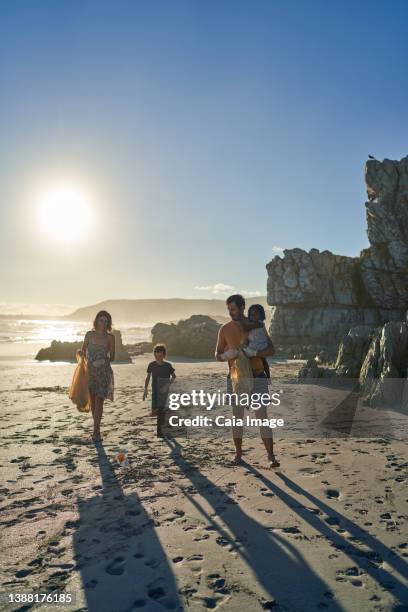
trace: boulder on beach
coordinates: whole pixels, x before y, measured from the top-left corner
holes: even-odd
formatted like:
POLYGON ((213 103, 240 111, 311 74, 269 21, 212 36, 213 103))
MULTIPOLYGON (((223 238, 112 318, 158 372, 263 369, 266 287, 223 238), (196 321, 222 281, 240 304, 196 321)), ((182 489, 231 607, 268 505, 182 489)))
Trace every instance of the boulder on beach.
POLYGON ((305 365, 299 370, 298 379, 312 379, 333 377, 342 378, 358 379, 362 365, 368 350, 370 343, 376 332, 376 328, 362 325, 351 328, 341 341, 338 350, 337 357, 335 361, 334 367, 319 367, 328 364, 329 360, 329 356, 327 352, 323 351, 319 352, 313 359, 309 359, 305 365))
POLYGON ((376 328, 369 326, 357 326, 350 329, 348 333, 345 335, 340 343, 338 354, 335 366, 337 375, 345 377, 359 379, 361 368, 371 342, 376 332, 376 328))
POLYGON ((165 343, 168 354, 192 358, 210 358, 214 356, 218 333, 220 325, 217 321, 210 317, 205 315, 192 315, 190 318, 180 321, 176 324, 157 323, 152 329, 152 337, 153 345, 159 343, 165 343))
POLYGON ((336 372, 334 368, 328 367, 319 367, 318 362, 315 357, 314 359, 310 359, 299 369, 298 376, 299 382, 311 382, 317 379, 328 378, 332 378, 336 376, 336 372))
POLYGON ((358 394, 364 404, 374 408, 389 409, 396 410, 408 414, 408 317, 406 321, 396 322, 392 321, 379 328, 373 328, 361 326, 352 328, 340 343, 337 360, 334 368, 320 367, 316 358, 309 360, 299 371, 298 376, 299 382, 313 382, 319 378, 352 379, 358 381, 358 394))
POLYGON ((362 365, 360 375, 361 395, 363 402, 373 407, 392 408, 408 411, 408 381, 407 377, 408 363, 408 322, 389 322, 379 329, 373 338, 362 365))
POLYGON ((146 353, 151 353, 153 350, 153 343, 150 341, 141 341, 139 342, 125 345, 126 350, 128 351, 129 355, 133 357, 142 355, 146 353))
MULTIPOLYGON (((69 362, 76 362, 76 351, 81 348, 83 342, 65 342, 53 340, 50 346, 46 348, 40 349, 35 358, 37 361, 50 361, 54 362, 58 361, 69 362)), ((115 359, 114 363, 131 363, 131 358, 128 352, 122 342, 121 332, 117 329, 112 331, 115 337, 115 359)))

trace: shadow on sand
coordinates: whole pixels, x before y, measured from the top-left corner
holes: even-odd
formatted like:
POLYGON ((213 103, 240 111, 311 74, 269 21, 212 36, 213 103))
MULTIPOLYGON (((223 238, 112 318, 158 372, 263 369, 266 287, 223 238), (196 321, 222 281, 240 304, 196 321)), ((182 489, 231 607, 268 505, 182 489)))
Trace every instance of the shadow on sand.
MULTIPOLYGON (((75 556, 80 572, 89 612, 122 612, 139 609, 150 610, 182 610, 175 577, 150 519, 136 494, 125 495, 102 446, 98 444, 96 451, 103 485, 93 487, 99 492, 94 498, 77 500, 81 519, 74 537, 75 556)), ((310 609, 324 608, 334 612, 344 611, 344 607, 334 599, 329 586, 285 535, 266 528, 242 510, 236 501, 182 456, 182 447, 174 440, 168 440, 168 445, 175 464, 194 486, 198 495, 185 488, 179 490, 211 527, 217 532, 222 544, 238 554, 264 592, 259 602, 261 607, 294 610, 310 609), (206 500, 213 512, 200 502, 200 497, 206 500), (221 520, 213 518, 221 513, 221 520)), ((362 574, 370 576, 383 589, 391 590, 396 602, 395 610, 404 609, 404 604, 408 599, 408 591, 403 581, 383 567, 383 561, 404 579, 408 577, 407 564, 383 543, 320 499, 310 494, 281 472, 275 473, 282 483, 281 487, 247 463, 244 468, 259 480, 262 486, 281 499, 286 506, 321 536, 325 537, 328 544, 349 557, 358 576, 362 574)))
POLYGON ((405 605, 408 600, 408 587, 395 574, 393 575, 382 566, 384 561, 406 581, 408 577, 408 566, 405 561, 374 536, 320 499, 311 494, 280 471, 276 473, 285 487, 311 504, 319 511, 319 515, 313 512, 300 501, 266 477, 255 468, 248 465, 247 470, 260 479, 263 484, 278 497, 305 522, 326 538, 329 543, 336 549, 341 551, 350 558, 359 572, 369 575, 380 587, 391 591, 397 602, 405 605), (335 530, 340 529, 345 532, 345 536, 335 530), (358 542, 362 547, 358 546, 358 542))
POLYGON ((344 609, 331 598, 328 585, 313 569, 296 547, 278 533, 270 531, 244 512, 235 501, 180 454, 183 448, 174 439, 167 442, 171 450, 171 455, 175 463, 217 514, 219 514, 220 505, 223 509, 221 519, 223 526, 216 522, 195 496, 191 495, 186 489, 182 491, 184 495, 221 537, 224 545, 229 544, 231 550, 235 550, 254 575, 253 579, 261 586, 265 594, 265 600, 260 600, 260 605, 266 609, 305 610, 318 606, 336 612, 344 609))
POLYGON ((90 499, 78 499, 80 519, 74 537, 75 558, 80 572, 89 612, 121 612, 138 609, 151 610, 182 610, 174 576, 155 530, 153 522, 148 516, 136 494, 125 495, 102 445, 96 446, 97 459, 101 474, 102 486, 95 485, 96 495, 90 499))

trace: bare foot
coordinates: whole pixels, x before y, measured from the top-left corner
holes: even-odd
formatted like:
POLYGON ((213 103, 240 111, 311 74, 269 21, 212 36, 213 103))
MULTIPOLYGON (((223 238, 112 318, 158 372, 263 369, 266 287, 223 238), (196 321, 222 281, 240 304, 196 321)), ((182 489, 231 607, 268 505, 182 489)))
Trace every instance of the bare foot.
POLYGON ((277 459, 274 454, 273 454, 268 457, 269 463, 269 467, 272 468, 280 467, 280 463, 277 459))
POLYGON ((243 463, 242 454, 238 453, 237 452, 234 458, 232 463, 235 465, 239 465, 243 463))

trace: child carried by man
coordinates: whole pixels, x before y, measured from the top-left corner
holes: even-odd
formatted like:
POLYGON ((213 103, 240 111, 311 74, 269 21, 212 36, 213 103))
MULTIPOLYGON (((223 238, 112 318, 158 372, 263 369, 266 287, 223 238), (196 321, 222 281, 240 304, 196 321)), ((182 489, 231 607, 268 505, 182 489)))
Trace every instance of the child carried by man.
MULTIPOLYGON (((268 337, 264 322, 266 318, 265 310, 261 304, 252 304, 248 310, 248 318, 240 320, 240 324, 242 328, 247 334, 247 338, 246 343, 242 346, 242 350, 248 358, 255 357, 258 351, 264 351, 268 346, 268 337)), ((227 360, 236 358, 238 351, 233 349, 223 353, 221 356, 223 360, 227 360)), ((270 380, 270 370, 268 362, 266 358, 262 358, 265 374, 270 380)))

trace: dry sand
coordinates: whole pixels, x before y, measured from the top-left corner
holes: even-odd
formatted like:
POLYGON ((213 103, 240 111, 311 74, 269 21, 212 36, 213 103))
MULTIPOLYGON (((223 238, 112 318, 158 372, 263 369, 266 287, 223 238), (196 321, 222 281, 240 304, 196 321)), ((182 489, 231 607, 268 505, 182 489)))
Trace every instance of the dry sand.
MULTIPOLYGON (((43 592, 56 588, 75 594, 73 605, 40 609, 89 610, 93 612, 109 612, 222 609, 226 611, 287 610, 408 610, 407 481, 407 418, 396 413, 387 434, 361 437, 345 435, 342 431, 329 437, 302 434, 296 424, 302 422, 302 388, 287 383, 300 365, 282 362, 272 365, 274 384, 284 389, 293 409, 291 436, 280 432, 275 439, 282 468, 269 470, 259 438, 247 438, 244 466, 231 466, 232 444, 229 436, 160 440, 155 437, 155 422, 149 415, 148 403, 141 400, 147 357, 142 356, 131 365, 115 366, 116 388, 115 403, 107 403, 103 422, 104 444, 98 447, 84 443, 90 430, 90 416, 78 414, 67 398, 67 388, 74 366, 60 364, 2 365, 1 399, 3 432, 0 447, 3 482, 1 490, 2 592, 43 592), (130 467, 122 470, 115 462, 115 453, 124 448, 129 451, 130 467)), ((176 362, 178 377, 201 376, 214 388, 225 379, 222 363, 176 362)), ((314 407, 326 412, 331 391, 325 389, 314 407)), ((2 606, 6 610, 28 609, 20 605, 2 606)))

